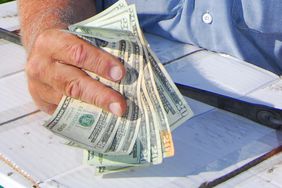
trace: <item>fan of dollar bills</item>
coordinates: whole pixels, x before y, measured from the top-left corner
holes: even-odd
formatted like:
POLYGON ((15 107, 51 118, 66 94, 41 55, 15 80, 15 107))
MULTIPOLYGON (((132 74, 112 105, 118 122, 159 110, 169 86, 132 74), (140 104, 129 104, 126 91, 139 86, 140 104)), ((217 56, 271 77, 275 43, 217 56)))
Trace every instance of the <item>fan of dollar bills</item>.
POLYGON ((192 116, 192 112, 157 57, 150 48, 139 26, 136 10, 134 5, 127 5, 126 0, 120 0, 109 8, 93 17, 69 27, 70 32, 87 41, 91 44, 104 50, 119 58, 125 66, 126 72, 125 78, 119 83, 114 83, 98 76, 91 72, 87 72, 92 78, 97 80, 114 89, 126 97, 127 101, 127 113, 122 117, 118 117, 97 107, 69 97, 64 96, 55 112, 45 125, 49 129, 56 134, 69 140, 69 145, 86 149, 84 158, 87 164, 96 166, 98 173, 103 173, 114 172, 138 166, 143 166, 162 163, 163 158, 174 156, 174 148, 171 131, 192 116))

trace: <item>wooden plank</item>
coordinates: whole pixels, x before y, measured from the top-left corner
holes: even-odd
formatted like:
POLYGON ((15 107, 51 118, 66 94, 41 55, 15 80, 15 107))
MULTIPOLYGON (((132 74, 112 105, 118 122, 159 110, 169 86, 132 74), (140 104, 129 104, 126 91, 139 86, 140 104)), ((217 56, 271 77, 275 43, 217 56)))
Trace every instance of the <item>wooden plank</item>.
POLYGON ((90 167, 80 168, 74 171, 51 178, 45 181, 42 185, 47 185, 57 183, 58 185, 81 187, 87 184, 90 187, 99 184, 100 187, 108 187, 115 184, 115 187, 130 187, 138 185, 137 187, 147 186, 154 187, 160 187, 165 186, 167 187, 187 184, 191 187, 198 187, 212 181, 236 170, 245 165, 276 147, 282 142, 282 136, 278 139, 271 141, 269 140, 279 133, 247 120, 245 120, 235 115, 221 111, 213 110, 193 118, 177 129, 173 134, 176 150, 176 155, 172 158, 165 159, 164 163, 160 165, 112 174, 102 176, 104 177, 95 176, 93 171, 90 167), (72 176, 80 181, 71 180, 72 176))
POLYGON ((25 51, 22 47, 18 45, 7 41, 0 38, 0 53, 1 61, 0 78, 3 78, 13 74, 24 70, 24 65, 26 60, 26 56, 25 51))
POLYGON ((25 74, 24 72, 20 72, 13 75, 0 79, 0 84, 1 88, 0 93, 0 99, 1 103, 0 108, 0 126, 7 122, 17 118, 34 112, 37 111, 37 108, 32 101, 32 99, 28 91, 25 74))
MULTIPOLYGON (((254 159, 240 167, 235 170, 220 177, 211 181, 203 183, 200 187, 207 187, 207 188, 216 186, 229 180, 246 171, 247 174, 249 172, 246 170, 253 170, 252 168, 257 165, 261 163, 279 153, 282 151, 282 147, 281 145, 276 148, 254 159)), ((248 181, 252 181, 250 178, 248 181)), ((273 168, 271 165, 270 168, 273 168)), ((227 184, 230 184, 228 181, 227 184)), ((279 174, 282 175, 282 173, 279 174)), ((235 180, 230 180, 233 181, 235 180)), ((224 186, 219 186, 222 187, 224 186)), ((247 186, 247 183, 246 184, 247 186)))
POLYGON ((44 127, 42 125, 44 121, 46 121, 49 116, 41 112, 6 124, 0 127, 0 153, 8 159, 17 165, 21 169, 28 174, 35 180, 38 182, 49 178, 75 168, 82 164, 82 150, 64 145, 66 140, 56 136, 44 127))
POLYGON ((0 5, 0 28, 2 28, 6 29, 10 31, 13 31, 19 29, 19 22, 17 10, 17 6, 16 1, 11 2, 5 3, 0 5))
POLYGON ((10 166, 6 164, 6 160, 5 163, 0 157, 0 185, 3 187, 23 188, 26 187, 32 187, 33 184, 27 179, 22 175, 10 166))
POLYGON ((281 146, 280 148, 280 153, 278 153, 274 152, 275 155, 246 171, 233 178, 232 179, 217 186, 218 188, 237 187, 270 187, 281 188, 282 186, 282 157, 281 146))

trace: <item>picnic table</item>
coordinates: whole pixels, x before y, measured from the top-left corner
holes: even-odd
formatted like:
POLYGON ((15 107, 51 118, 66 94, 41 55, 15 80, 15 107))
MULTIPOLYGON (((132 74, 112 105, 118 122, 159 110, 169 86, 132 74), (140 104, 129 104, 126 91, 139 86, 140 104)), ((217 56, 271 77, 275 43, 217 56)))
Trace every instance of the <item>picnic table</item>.
MULTIPOLYGON (((97 186, 102 187, 182 187, 268 187, 272 188, 282 187, 282 133, 242 117, 186 97, 186 101, 191 107, 194 113, 193 117, 175 130, 173 136, 175 147, 175 156, 167 159, 162 164, 154 166, 100 176, 95 175, 95 168, 82 163, 83 150, 65 145, 66 140, 55 135, 41 125, 50 117, 38 110, 28 92, 24 66, 26 59, 25 51, 22 46, 0 38, 0 55, 1 59, 0 80, 0 187, 30 187, 34 186, 43 187, 77 187, 84 188, 97 186)), ((213 92, 238 99, 282 109, 282 80, 279 76, 243 61, 227 55, 212 52, 190 45, 167 40, 156 35, 146 34, 146 38, 175 82, 213 92)), ((19 28, 15 1, 0 5, 0 27, 12 32, 19 28)))

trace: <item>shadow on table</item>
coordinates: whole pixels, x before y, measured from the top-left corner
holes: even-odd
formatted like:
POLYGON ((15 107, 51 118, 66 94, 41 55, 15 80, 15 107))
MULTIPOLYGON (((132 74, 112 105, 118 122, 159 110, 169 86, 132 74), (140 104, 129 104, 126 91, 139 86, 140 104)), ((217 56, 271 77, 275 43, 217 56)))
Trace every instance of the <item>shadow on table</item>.
MULTIPOLYGON (((194 112, 195 116, 176 129, 173 133, 175 148, 175 157, 164 159, 162 164, 146 168, 132 169, 128 171, 104 175, 103 178, 120 178, 143 177, 185 177, 192 178, 197 175, 203 180, 200 184, 206 181, 212 181, 243 166, 254 159, 268 152, 282 144, 282 136, 281 132, 276 131, 236 115, 221 110, 217 110, 201 103, 188 99, 190 106, 194 112)), ((156 52, 161 54, 161 58, 171 62, 169 51, 176 51, 180 54, 174 54, 174 57, 181 56, 186 53, 192 53, 165 66, 174 80, 174 81, 236 98, 240 98, 260 87, 276 80, 278 76, 258 69, 248 64, 230 57, 224 57, 214 53, 205 51, 191 52, 196 49, 191 48, 187 45, 176 43, 177 51, 171 41, 164 41, 158 43, 159 37, 147 36, 149 40, 154 42, 151 46, 156 52)), ((273 104, 244 96, 244 100, 271 106, 273 106, 273 104)))

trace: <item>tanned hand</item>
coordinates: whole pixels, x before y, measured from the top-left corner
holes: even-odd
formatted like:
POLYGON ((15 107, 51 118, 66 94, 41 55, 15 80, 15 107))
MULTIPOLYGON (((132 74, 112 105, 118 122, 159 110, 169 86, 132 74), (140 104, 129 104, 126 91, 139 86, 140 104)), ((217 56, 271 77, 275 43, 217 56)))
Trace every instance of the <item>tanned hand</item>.
POLYGON ((117 82, 121 80, 125 74, 125 70, 123 66, 117 58, 93 46, 71 34, 64 31, 68 25, 82 20, 95 14, 95 4, 93 0, 83 0, 79 1, 65 0, 50 0, 46 1, 42 0, 18 0, 18 4, 20 15, 22 40, 28 55, 27 63, 25 68, 28 79, 29 90, 37 106, 43 111, 49 114, 53 113, 63 95, 69 96, 97 106, 120 116, 126 111, 126 101, 122 95, 88 76, 82 69, 93 72, 107 79, 117 82))

